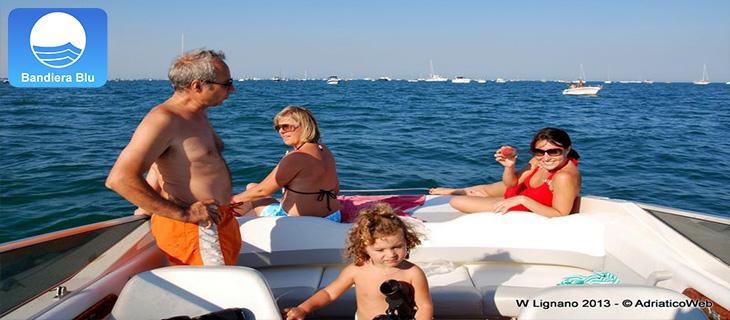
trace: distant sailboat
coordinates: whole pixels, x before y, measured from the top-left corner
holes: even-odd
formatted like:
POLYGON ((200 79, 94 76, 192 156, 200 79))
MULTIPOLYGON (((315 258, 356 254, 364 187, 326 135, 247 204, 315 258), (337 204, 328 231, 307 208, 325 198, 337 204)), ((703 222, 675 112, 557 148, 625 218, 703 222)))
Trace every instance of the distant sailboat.
POLYGON ((435 74, 432 60, 430 60, 430 74, 429 78, 425 79, 426 82, 445 82, 449 80, 449 79, 442 77, 436 74, 435 74))
POLYGON ((703 67, 703 73, 702 80, 697 80, 693 82, 694 84, 699 85, 706 85, 710 83, 707 72, 706 63, 703 67))

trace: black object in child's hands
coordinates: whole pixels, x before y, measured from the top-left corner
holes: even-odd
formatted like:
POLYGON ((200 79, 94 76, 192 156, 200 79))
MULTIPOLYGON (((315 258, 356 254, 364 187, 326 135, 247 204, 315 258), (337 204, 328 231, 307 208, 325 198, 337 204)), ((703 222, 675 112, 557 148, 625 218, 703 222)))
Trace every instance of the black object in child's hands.
POLYGON ((386 281, 380 286, 380 290, 389 306, 385 313, 377 316, 372 320, 410 320, 414 319, 417 308, 414 299, 414 293, 410 284, 391 279, 386 281))

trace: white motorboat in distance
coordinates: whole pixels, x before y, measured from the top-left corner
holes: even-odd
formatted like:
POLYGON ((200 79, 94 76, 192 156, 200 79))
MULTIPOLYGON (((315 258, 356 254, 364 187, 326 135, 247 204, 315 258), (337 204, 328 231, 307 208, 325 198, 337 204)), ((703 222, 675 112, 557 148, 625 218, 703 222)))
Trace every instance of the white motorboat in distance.
POLYGON ((327 84, 331 84, 335 85, 339 83, 340 81, 340 79, 336 76, 331 76, 327 78, 326 81, 327 84))
POLYGON ((469 78, 464 77, 460 76, 458 76, 454 78, 450 81, 453 83, 467 84, 471 82, 471 79, 469 78))
POLYGON ((580 73, 577 81, 573 81, 578 85, 571 85, 570 88, 563 90, 563 95, 597 95, 599 91, 603 88, 599 86, 585 86, 586 79, 582 63, 580 63, 580 73))
POLYGON ((603 87, 597 86, 585 86, 581 87, 577 86, 577 87, 565 89, 563 92, 564 95, 597 95, 598 93, 602 88, 603 87))

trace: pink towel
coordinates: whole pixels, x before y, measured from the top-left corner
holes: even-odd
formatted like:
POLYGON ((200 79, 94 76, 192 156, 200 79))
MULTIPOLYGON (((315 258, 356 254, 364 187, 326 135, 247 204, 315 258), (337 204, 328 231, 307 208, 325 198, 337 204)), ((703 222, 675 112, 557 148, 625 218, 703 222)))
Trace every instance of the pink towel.
POLYGON ((395 211, 397 215, 406 216, 410 216, 406 211, 423 205, 427 196, 424 195, 382 195, 378 196, 337 196, 341 206, 342 222, 345 223, 353 223, 357 217, 359 210, 367 207, 374 202, 384 202, 389 204, 395 211))

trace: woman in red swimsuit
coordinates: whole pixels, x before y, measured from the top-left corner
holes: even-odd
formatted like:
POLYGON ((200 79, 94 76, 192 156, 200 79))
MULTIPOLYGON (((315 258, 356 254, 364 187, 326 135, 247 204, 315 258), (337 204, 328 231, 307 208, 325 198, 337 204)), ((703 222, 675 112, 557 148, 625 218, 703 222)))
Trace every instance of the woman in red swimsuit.
POLYGON ((493 184, 475 186, 461 189, 441 188, 430 189, 432 194, 464 195, 455 197, 450 200, 451 206, 463 212, 468 213, 491 211, 503 213, 509 211, 530 211, 548 217, 566 216, 571 213, 574 203, 580 192, 581 184, 581 176, 577 167, 579 155, 573 148, 569 135, 561 129, 547 127, 536 133, 530 145, 530 150, 534 156, 523 168, 515 173, 516 154, 501 153, 506 148, 501 148, 494 154, 495 160, 504 166, 502 181, 493 184))

